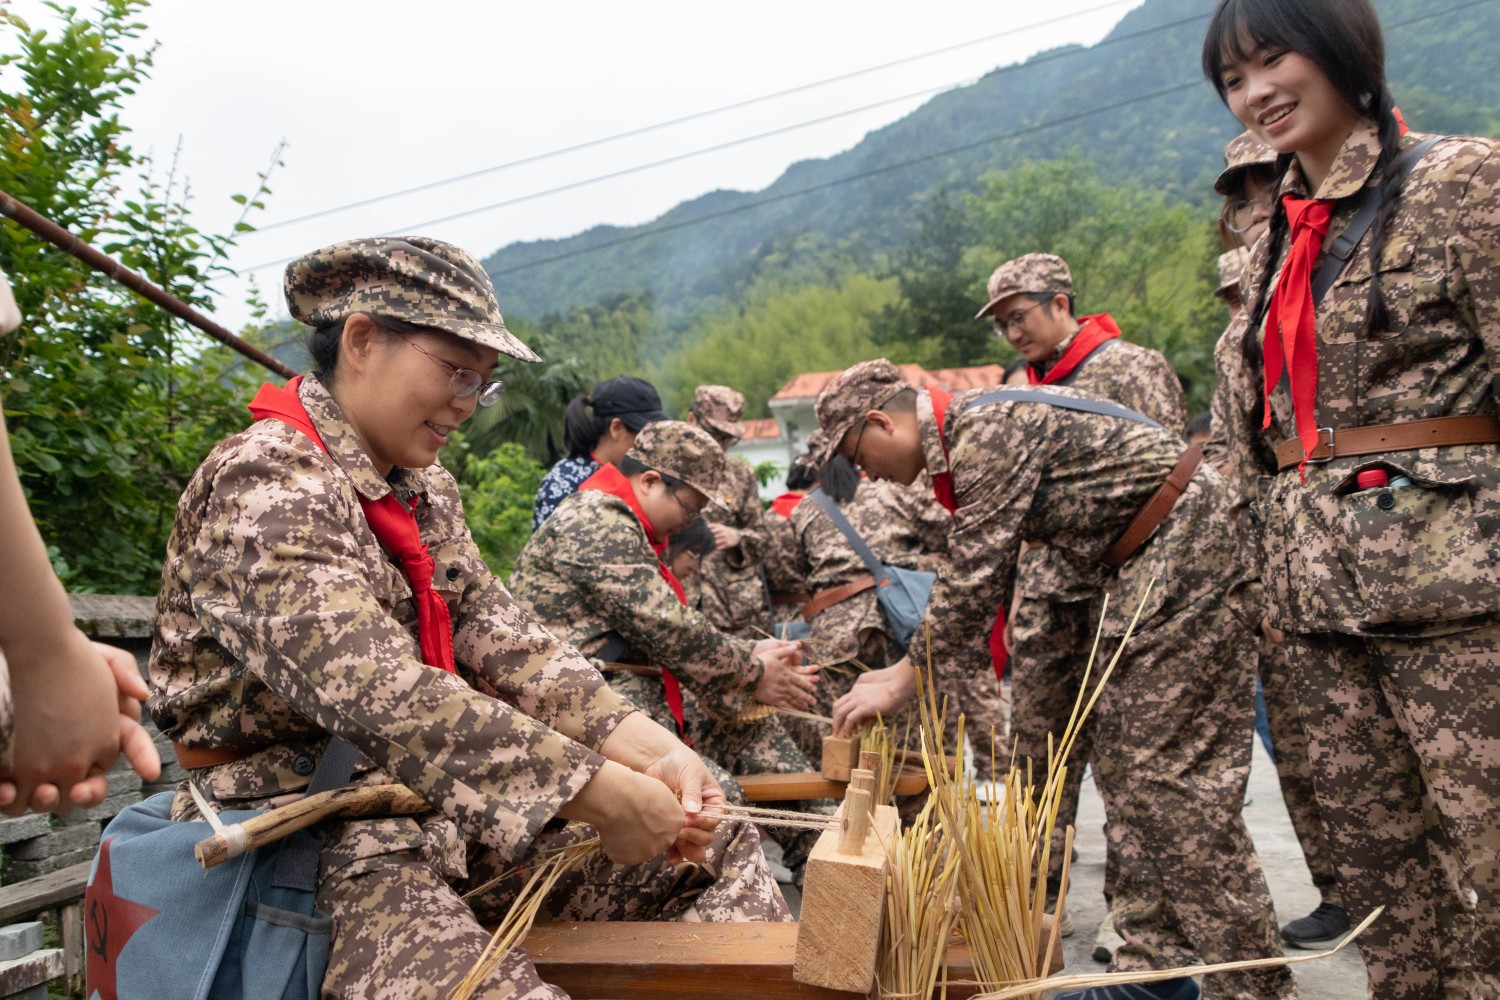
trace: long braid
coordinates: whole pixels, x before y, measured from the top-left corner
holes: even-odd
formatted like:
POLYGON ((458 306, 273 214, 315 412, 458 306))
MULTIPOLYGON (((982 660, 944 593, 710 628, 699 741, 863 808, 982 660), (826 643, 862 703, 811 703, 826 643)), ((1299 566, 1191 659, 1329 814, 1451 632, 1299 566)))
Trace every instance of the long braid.
MULTIPOLYGON (((1390 319, 1381 290, 1380 254, 1400 200, 1400 188, 1382 179, 1378 211, 1371 228, 1369 253, 1371 277, 1365 328, 1366 337, 1371 336, 1388 328, 1390 319)), ((1376 103, 1378 131, 1381 149, 1376 168, 1376 175, 1381 177, 1398 156, 1400 148, 1400 130, 1394 113, 1394 101, 1387 86, 1383 84, 1376 103)))

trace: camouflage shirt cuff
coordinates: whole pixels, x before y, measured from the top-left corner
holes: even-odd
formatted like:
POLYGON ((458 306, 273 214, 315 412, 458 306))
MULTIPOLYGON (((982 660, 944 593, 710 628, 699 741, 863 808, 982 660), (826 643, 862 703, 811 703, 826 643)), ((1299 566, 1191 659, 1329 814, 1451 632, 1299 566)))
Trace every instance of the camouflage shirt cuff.
POLYGON ((608 738, 626 717, 639 709, 607 684, 601 684, 592 694, 578 741, 597 753, 608 738))

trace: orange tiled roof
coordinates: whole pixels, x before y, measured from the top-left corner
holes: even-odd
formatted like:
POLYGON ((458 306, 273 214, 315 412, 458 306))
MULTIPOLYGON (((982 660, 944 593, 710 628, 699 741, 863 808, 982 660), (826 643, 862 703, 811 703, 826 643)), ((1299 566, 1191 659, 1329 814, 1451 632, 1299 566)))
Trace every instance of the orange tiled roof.
MULTIPOLYGON (((1001 385, 1004 375, 1004 367, 996 364, 982 366, 929 370, 914 364, 897 365, 903 378, 917 387, 935 386, 953 393, 979 387, 1001 385)), ((799 374, 790 380, 772 397, 773 401, 786 401, 815 398, 821 390, 841 372, 838 371, 799 374)))
POLYGON ((745 433, 741 441, 773 440, 780 438, 782 434, 778 422, 773 418, 756 419, 744 420, 745 433))

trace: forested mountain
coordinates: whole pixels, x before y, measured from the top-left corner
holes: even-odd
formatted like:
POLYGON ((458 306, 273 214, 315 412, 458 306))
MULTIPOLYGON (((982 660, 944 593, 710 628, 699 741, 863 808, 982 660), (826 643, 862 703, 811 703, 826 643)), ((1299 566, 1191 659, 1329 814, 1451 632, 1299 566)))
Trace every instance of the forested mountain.
MULTIPOLYGON (((1105 40, 1090 48, 1067 47, 1037 55, 1025 63, 998 68, 973 85, 944 93, 838 156, 795 164, 762 192, 720 191, 683 203, 648 225, 632 228, 601 226, 570 238, 508 245, 485 260, 509 316, 537 319, 620 295, 651 295, 659 323, 679 330, 707 309, 736 301, 755 281, 830 256, 871 269, 906 246, 918 230, 913 204, 939 188, 962 194, 975 189, 984 174, 1022 162, 1054 159, 1073 153, 1092 163, 1101 181, 1141 184, 1173 202, 1206 203, 1223 145, 1238 129, 1198 69, 1200 46, 1214 0, 1149 0, 1124 17, 1105 40)), ((1494 134, 1500 129, 1500 79, 1494 71, 1500 46, 1500 3, 1457 0, 1375 0, 1386 29, 1389 77, 1400 104, 1414 127, 1428 131, 1494 134)))

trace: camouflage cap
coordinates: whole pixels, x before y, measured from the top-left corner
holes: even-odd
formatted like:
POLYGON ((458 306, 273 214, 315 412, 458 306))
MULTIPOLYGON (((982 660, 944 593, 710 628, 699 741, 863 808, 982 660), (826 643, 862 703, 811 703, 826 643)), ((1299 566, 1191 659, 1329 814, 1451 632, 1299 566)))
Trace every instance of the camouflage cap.
POLYGON ((1065 261, 1055 255, 1043 253, 1031 253, 1008 261, 994 271, 988 282, 989 301, 973 318, 982 319, 992 311, 1005 299, 1017 294, 1028 293, 1046 293, 1073 294, 1071 274, 1065 261))
POLYGON ((1222 196, 1228 197, 1238 189, 1241 177, 1248 168, 1258 165, 1274 166, 1278 155, 1274 149, 1247 130, 1229 142, 1224 149, 1225 167, 1214 182, 1214 190, 1222 196))
POLYGON ((746 429, 741 421, 745 400, 741 393, 727 386, 715 385, 706 385, 697 387, 691 409, 697 422, 713 431, 736 439, 743 438, 746 429))
POLYGON ((885 358, 855 364, 840 374, 821 391, 815 403, 815 410, 821 429, 826 436, 820 452, 814 452, 814 457, 820 465, 830 458, 849 431, 863 421, 867 412, 881 407, 902 391, 913 388, 900 374, 896 367, 885 358))
POLYGON ((820 465, 823 460, 822 456, 829 451, 829 443, 828 436, 820 426, 812 431, 807 438, 805 456, 799 456, 798 462, 804 459, 814 465, 820 465))
POLYGON ((490 279, 478 260, 462 249, 434 239, 413 236, 364 238, 339 243, 304 255, 287 265, 284 281, 285 298, 293 318, 317 328, 343 319, 355 312, 375 314, 447 332, 524 361, 538 362, 542 359, 506 329, 490 279))
POLYGON ((1250 252, 1242 247, 1221 253, 1218 260, 1219 285, 1214 294, 1222 298, 1232 289, 1241 284, 1249 264, 1250 252))
POLYGON ((649 424, 639 432, 627 455, 662 474, 680 480, 704 495, 708 501, 721 509, 727 510, 728 506, 721 495, 725 471, 726 456, 717 442, 704 430, 681 421, 661 420, 649 424))

